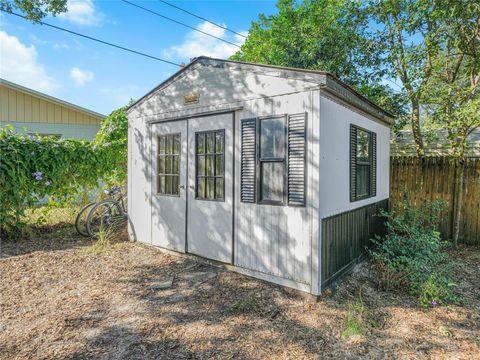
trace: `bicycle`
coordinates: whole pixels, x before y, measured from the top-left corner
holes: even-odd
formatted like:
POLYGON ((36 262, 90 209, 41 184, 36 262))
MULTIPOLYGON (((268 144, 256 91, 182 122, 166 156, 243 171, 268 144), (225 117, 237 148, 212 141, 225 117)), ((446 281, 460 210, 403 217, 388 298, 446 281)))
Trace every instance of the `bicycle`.
POLYGON ((78 214, 75 222, 75 226, 78 233, 84 236, 95 237, 102 228, 106 230, 114 231, 118 229, 128 221, 127 206, 127 196, 123 194, 120 187, 114 187, 110 190, 105 190, 105 193, 111 198, 96 202, 92 202, 83 207, 78 214))

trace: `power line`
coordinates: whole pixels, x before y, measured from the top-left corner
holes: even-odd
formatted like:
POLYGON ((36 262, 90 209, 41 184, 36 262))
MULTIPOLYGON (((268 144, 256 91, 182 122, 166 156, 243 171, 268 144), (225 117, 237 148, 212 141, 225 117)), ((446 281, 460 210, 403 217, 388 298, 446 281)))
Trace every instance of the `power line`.
POLYGON ((163 0, 157 0, 169 6, 177 9, 197 18, 204 21, 235 34, 244 38, 248 37, 240 33, 230 29, 226 27, 211 21, 201 16, 195 14, 187 10, 175 5, 163 0))
POLYGON ((203 34, 219 40, 229 44, 237 47, 240 48, 240 46, 234 43, 216 36, 203 31, 179 21, 176 20, 144 7, 126 0, 120 0, 125 3, 143 10, 150 13, 178 24, 203 34))
MULTIPOLYGON (((129 52, 149 58, 176 66, 180 66, 182 65, 167 60, 138 51, 118 45, 96 38, 76 32, 68 29, 47 23, 42 21, 37 22, 43 25, 75 35, 97 42, 116 48, 129 52)), ((27 17, 17 13, 12 12, 2 9, 0 9, 2 11, 15 16, 28 20, 27 17)))

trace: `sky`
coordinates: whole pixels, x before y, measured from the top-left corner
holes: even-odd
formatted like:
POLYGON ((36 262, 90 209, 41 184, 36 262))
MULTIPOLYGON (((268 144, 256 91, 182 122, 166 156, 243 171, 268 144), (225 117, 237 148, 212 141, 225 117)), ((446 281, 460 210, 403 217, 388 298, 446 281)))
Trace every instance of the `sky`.
MULTIPOLYGON (((127 104, 129 100, 139 98, 178 70, 176 66, 126 52, 44 26, 32 23, 8 14, 0 13, 0 77, 7 80, 106 115, 115 109, 127 104)), ((188 63, 191 58, 202 55, 220 58, 227 58, 238 50, 236 46, 225 43, 159 17, 117 0, 68 0, 68 12, 54 17, 47 17, 42 21, 126 47, 177 63, 188 63)), ((247 32, 252 21, 256 21, 260 12, 268 15, 276 12, 275 0, 252 1, 226 0, 222 1, 200 0, 172 0, 168 2, 243 34, 247 32)), ((201 30, 239 45, 245 39, 155 0, 143 1, 128 0, 201 30)))

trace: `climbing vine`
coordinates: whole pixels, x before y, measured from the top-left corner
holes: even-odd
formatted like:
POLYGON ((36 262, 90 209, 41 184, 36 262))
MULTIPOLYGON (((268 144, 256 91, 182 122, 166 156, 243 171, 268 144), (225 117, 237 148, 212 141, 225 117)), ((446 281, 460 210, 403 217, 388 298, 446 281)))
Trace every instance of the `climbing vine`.
POLYGON ((23 225, 22 219, 27 209, 37 205, 40 201, 49 205, 67 205, 76 201, 84 189, 91 189, 101 183, 124 183, 126 178, 127 140, 127 120, 125 114, 125 107, 115 111, 105 119, 95 141, 89 141, 70 139, 57 139, 53 137, 40 137, 36 135, 27 135, 15 132, 12 127, 8 126, 0 129, 0 228, 3 233, 13 232, 23 225))

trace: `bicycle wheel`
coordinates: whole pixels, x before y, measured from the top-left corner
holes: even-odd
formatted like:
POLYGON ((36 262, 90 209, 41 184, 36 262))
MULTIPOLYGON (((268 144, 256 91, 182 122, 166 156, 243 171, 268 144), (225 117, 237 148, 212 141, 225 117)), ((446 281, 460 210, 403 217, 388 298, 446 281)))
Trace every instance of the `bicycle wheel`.
POLYGON ((98 202, 90 211, 87 217, 86 226, 87 231, 90 236, 96 236, 101 230, 112 232, 117 230, 127 222, 127 215, 123 211, 121 204, 114 200, 103 200, 105 201, 98 202))
POLYGON ((97 202, 91 202, 84 206, 77 215, 75 222, 75 227, 77 232, 81 235, 87 237, 89 236, 88 232, 86 228, 86 220, 90 210, 96 203, 97 202))

